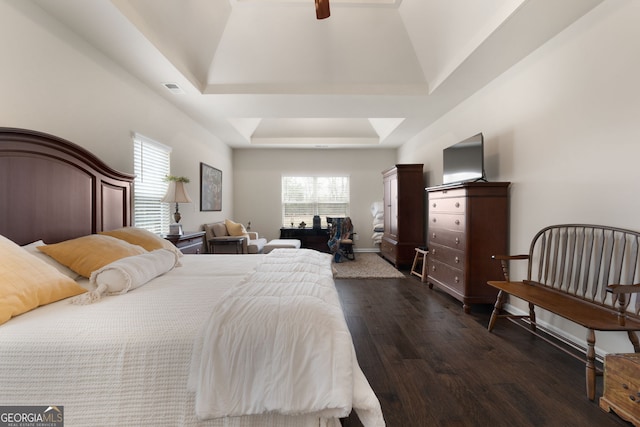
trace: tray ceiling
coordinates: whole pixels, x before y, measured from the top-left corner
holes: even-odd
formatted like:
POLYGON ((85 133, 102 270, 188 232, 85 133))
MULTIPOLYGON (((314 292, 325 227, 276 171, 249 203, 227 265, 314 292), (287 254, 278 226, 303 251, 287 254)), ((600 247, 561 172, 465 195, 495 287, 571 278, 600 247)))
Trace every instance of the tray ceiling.
POLYGON ((397 147, 597 5, 602 0, 482 0, 331 0, 331 18, 316 20, 313 0, 34 0, 46 11, 231 146, 238 148, 261 147, 397 147))

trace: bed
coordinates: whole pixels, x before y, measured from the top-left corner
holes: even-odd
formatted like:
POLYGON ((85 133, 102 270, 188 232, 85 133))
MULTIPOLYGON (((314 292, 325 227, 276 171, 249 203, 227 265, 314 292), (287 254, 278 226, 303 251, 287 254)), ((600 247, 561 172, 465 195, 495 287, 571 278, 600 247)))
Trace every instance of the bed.
MULTIPOLYGON (((309 250, 277 249, 267 255, 181 255, 163 246, 129 254, 81 276, 72 271, 73 285, 83 288, 72 295, 13 316, 0 325, 0 401, 4 405, 56 405, 63 408, 66 425, 277 426, 335 426, 354 409, 365 426, 385 425, 377 398, 360 369, 332 279, 330 256, 309 250), (114 292, 100 279, 127 264, 134 274, 149 276, 127 282, 127 287, 114 292), (169 266, 151 274, 144 261, 161 258, 172 259, 169 266)), ((117 172, 76 144, 44 133, 22 129, 0 128, 0 249, 23 258, 23 251, 29 251, 28 262, 55 254, 41 254, 33 242, 42 241, 50 248, 96 236, 132 246, 113 232, 130 229, 133 176, 117 172)), ((109 245, 84 251, 91 254, 109 254, 109 245)))

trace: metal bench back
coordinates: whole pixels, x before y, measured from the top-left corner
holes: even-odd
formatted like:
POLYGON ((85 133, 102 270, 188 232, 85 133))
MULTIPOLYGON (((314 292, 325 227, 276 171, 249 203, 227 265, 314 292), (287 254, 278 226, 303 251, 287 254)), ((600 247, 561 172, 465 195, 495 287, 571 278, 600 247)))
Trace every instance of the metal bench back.
MULTIPOLYGON (((640 233, 617 228, 583 224, 565 224, 546 227, 537 233, 531 244, 529 256, 528 279, 542 285, 600 305, 615 309, 618 301, 616 296, 606 290, 607 285, 614 284, 628 285, 640 283, 640 233)), ((625 301, 627 314, 638 318, 640 311, 640 302, 635 295, 625 301)))

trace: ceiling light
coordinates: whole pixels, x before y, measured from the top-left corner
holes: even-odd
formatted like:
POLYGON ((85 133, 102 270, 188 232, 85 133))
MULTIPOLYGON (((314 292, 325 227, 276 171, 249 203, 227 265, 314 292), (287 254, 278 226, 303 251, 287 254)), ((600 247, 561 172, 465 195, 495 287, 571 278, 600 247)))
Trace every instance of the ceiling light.
POLYGON ((329 0, 315 0, 316 16, 318 20, 324 19, 329 17, 330 15, 330 11, 329 0))

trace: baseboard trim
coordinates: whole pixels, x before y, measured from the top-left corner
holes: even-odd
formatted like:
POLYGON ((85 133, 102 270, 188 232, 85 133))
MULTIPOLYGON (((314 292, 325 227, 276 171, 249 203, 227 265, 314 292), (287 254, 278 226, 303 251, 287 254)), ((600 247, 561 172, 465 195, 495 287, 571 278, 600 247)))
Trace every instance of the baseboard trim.
MULTIPOLYGON (((587 348, 587 344, 586 339, 582 339, 550 324, 537 318, 536 321, 536 326, 540 331, 565 345, 570 347, 586 356, 587 348)), ((528 315, 528 311, 525 311, 508 303, 504 305, 503 309, 510 314, 519 315, 528 315)), ((596 360, 603 362, 604 356, 608 353, 597 346, 595 347, 596 355, 596 360)), ((519 322, 524 324, 528 327, 530 324, 529 318, 524 318, 520 319, 509 319, 515 323, 519 322)))

